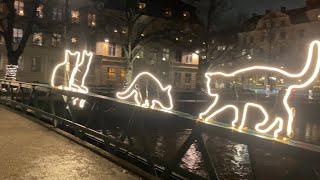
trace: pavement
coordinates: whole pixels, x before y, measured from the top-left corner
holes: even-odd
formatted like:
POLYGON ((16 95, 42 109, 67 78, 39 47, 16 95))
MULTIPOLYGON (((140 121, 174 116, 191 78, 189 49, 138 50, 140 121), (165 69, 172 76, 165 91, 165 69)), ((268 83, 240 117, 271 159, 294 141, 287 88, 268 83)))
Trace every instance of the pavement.
POLYGON ((140 179, 139 177, 129 172, 118 165, 65 137, 55 132, 51 129, 43 126, 25 117, 15 113, 0 104, 0 179, 52 179, 56 180, 63 179, 84 179, 93 180, 97 179, 116 180, 123 180, 140 179))

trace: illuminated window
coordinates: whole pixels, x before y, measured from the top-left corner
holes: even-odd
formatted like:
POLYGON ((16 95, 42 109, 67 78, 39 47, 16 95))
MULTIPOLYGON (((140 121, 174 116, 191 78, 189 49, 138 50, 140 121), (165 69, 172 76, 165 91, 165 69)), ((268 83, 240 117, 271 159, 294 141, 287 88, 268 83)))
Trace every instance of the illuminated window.
POLYGON ((186 73, 185 76, 185 83, 191 83, 191 79, 192 75, 190 73, 186 73))
POLYGON ((108 75, 108 79, 110 80, 114 80, 115 78, 115 68, 108 67, 107 71, 108 75))
POLYGON ((182 17, 190 17, 190 12, 188 11, 183 11, 182 15, 184 16, 182 17))
POLYGON ((186 62, 187 64, 191 64, 192 62, 192 54, 187 54, 186 57, 186 62))
POLYGON ((319 15, 318 13, 317 18, 320 22, 320 14, 319 15))
POLYGON ((138 3, 138 7, 139 9, 143 9, 146 8, 146 3, 138 3))
POLYGON ((42 46, 42 33, 41 32, 39 33, 34 33, 33 36, 33 44, 38 46, 42 46))
POLYGON ((88 14, 88 26, 91 27, 96 27, 96 15, 94 14, 88 14))
POLYGON ((171 17, 172 16, 172 12, 171 9, 167 8, 166 8, 164 12, 164 16, 167 17, 171 17))
POLYGON ((14 28, 13 31, 13 42, 16 43, 20 43, 21 39, 22 41, 23 34, 23 30, 21 29, 14 28))
POLYGON ((120 79, 123 80, 125 79, 125 69, 120 69, 120 79))
POLYGON ((111 56, 116 56, 116 44, 114 43, 109 43, 108 55, 111 56))
POLYGON ((80 22, 80 15, 79 11, 75 10, 72 10, 71 12, 71 16, 72 20, 71 18, 73 24, 79 24, 80 22))
POLYGON ((52 46, 54 47, 58 47, 60 45, 61 41, 61 39, 62 35, 60 34, 53 33, 52 36, 52 46))
POLYGON ((62 21, 62 9, 60 8, 53 8, 52 20, 62 21))
POLYGON ((170 50, 166 48, 164 48, 162 52, 163 53, 162 60, 164 61, 169 60, 170 56, 170 50))
POLYGON ((257 80, 256 85, 263 86, 265 85, 265 78, 263 75, 262 77, 258 77, 257 80))
POLYGON ((76 44, 77 42, 77 37, 72 37, 71 39, 71 43, 76 44))
POLYGON ((43 18, 43 5, 39 5, 39 7, 37 9, 37 17, 39 18, 43 18))
POLYGON ((24 4, 23 0, 15 0, 14 5, 15 11, 16 9, 16 14, 21 15, 19 16, 24 16, 24 4))
POLYGON ((222 51, 226 50, 226 46, 218 46, 217 49, 218 51, 222 51))
POLYGON ((41 63, 40 58, 36 57, 32 57, 31 66, 31 71, 34 72, 40 72, 41 68, 41 63))

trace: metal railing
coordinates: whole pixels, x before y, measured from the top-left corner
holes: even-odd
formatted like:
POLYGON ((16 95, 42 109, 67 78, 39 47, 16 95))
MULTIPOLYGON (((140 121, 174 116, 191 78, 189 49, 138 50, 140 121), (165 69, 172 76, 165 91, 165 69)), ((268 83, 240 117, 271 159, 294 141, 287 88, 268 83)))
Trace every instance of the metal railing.
POLYGON ((0 99, 2 103, 26 113, 33 115, 50 123, 57 127, 75 135, 115 155, 124 159, 130 163, 157 177, 165 179, 219 179, 219 174, 215 165, 213 155, 211 150, 208 146, 208 139, 215 137, 221 137, 239 143, 247 145, 250 153, 250 161, 253 174, 255 173, 255 165, 256 161, 251 154, 256 154, 256 149, 262 149, 267 152, 274 152, 298 159, 309 164, 303 168, 313 169, 320 164, 320 146, 292 140, 284 141, 276 141, 270 136, 262 136, 255 131, 249 130, 241 133, 232 129, 229 125, 221 123, 206 124, 199 121, 195 117, 185 113, 174 111, 169 113, 158 110, 137 107, 133 103, 122 101, 117 99, 90 93, 84 94, 56 89, 46 85, 0 80, 0 99), (207 173, 199 174, 182 167, 181 162, 186 153, 195 142, 202 156, 203 165, 207 173), (155 145, 158 141, 154 133, 158 133, 168 139, 164 146, 155 145), (73 98, 77 98, 87 100, 83 109, 73 105, 73 98), (176 133, 182 129, 189 129, 180 144, 177 141, 176 133))

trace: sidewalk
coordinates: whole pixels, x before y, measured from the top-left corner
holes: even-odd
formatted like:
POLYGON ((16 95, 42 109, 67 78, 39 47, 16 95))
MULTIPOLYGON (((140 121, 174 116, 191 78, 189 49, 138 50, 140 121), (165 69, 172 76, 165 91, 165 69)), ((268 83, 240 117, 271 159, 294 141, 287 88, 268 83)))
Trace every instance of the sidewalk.
POLYGON ((130 173, 116 164, 104 158, 66 138, 54 132, 49 129, 6 109, 4 106, 0 105, 0 179, 86 179, 90 180, 99 179, 125 180, 130 179, 138 179, 140 178, 130 173))

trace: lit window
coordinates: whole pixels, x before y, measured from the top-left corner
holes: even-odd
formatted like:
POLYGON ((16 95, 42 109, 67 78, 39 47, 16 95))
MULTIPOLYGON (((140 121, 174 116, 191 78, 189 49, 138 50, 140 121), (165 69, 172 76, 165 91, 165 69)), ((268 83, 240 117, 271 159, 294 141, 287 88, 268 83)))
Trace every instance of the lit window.
POLYGON ((170 50, 166 48, 164 48, 162 52, 163 52, 163 55, 162 60, 164 61, 169 60, 170 56, 170 50))
POLYGON ((62 21, 62 9, 60 8, 53 8, 52 20, 62 21))
POLYGON ((172 16, 172 12, 168 7, 166 10, 165 8, 164 15, 166 17, 171 17, 172 16))
POLYGON ((317 18, 320 22, 320 14, 319 15, 318 13, 317 18))
POLYGON ((116 56, 116 44, 114 43, 109 43, 108 55, 111 56, 116 56))
POLYGON ((33 36, 33 44, 38 46, 42 46, 42 33, 41 32, 39 33, 34 33, 33 36))
POLYGON ((23 34, 23 30, 21 29, 14 28, 13 31, 13 42, 16 43, 20 43, 21 39, 22 41, 23 34))
POLYGON ((61 41, 61 36, 62 38, 61 34, 57 34, 55 33, 53 34, 52 35, 52 46, 54 47, 58 47, 60 45, 61 41))
POLYGON ((146 3, 138 3, 138 7, 139 9, 143 9, 146 8, 146 3))
POLYGON ((217 49, 218 51, 222 51, 226 50, 226 46, 218 46, 217 49))
POLYGON ((120 76, 121 80, 124 80, 125 78, 125 69, 120 69, 120 76))
POLYGON ((71 43, 76 44, 77 42, 77 37, 72 37, 71 39, 71 43))
POLYGON ((190 16, 190 12, 189 11, 185 11, 182 13, 183 17, 189 17, 190 16))
POLYGON ((79 11, 73 10, 71 12, 72 23, 75 24, 79 24, 80 22, 80 15, 79 11))
POLYGON ((191 83, 191 79, 192 75, 190 73, 186 73, 185 76, 185 83, 191 83))
POLYGON ((43 5, 39 5, 39 7, 37 9, 37 17, 42 18, 43 18, 43 5))
POLYGON ((186 57, 186 62, 187 64, 191 64, 192 62, 192 54, 187 54, 186 57))
POLYGON ((88 26, 91 27, 96 27, 96 15, 94 14, 88 14, 88 26))
POLYGON ((34 72, 40 72, 41 68, 41 63, 40 58, 34 57, 32 57, 31 66, 31 71, 34 72))
POLYGON ((108 79, 110 80, 114 80, 115 78, 115 68, 108 67, 107 71, 108 75, 108 79))
POLYGON ((24 16, 24 4, 23 0, 15 0, 14 5, 15 11, 16 9, 16 14, 21 15, 19 16, 24 16))

